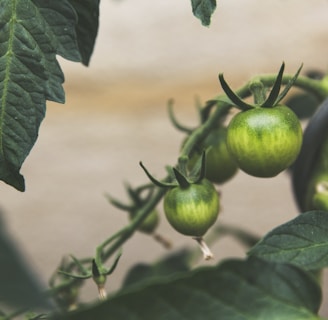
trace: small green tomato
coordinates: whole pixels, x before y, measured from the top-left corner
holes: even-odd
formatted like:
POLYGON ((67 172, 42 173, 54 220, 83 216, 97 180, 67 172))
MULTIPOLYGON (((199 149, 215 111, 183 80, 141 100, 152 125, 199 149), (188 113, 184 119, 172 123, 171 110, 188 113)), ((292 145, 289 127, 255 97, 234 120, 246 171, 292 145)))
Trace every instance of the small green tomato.
POLYGON ((141 224, 138 229, 140 231, 147 234, 151 234, 154 233, 154 232, 157 227, 159 223, 159 215, 157 210, 155 209, 153 210, 152 210, 141 224))
POLYGON ((183 188, 180 186, 173 187, 165 194, 164 201, 164 211, 168 221, 175 230, 185 235, 196 237, 202 237, 207 231, 216 221, 218 216, 220 204, 218 194, 211 182, 206 179, 202 179, 199 183, 195 183, 191 184, 187 187, 183 188))
POLYGON ((317 210, 321 210, 328 211, 328 181, 326 180, 322 182, 318 184, 317 183, 315 195, 313 195, 312 202, 313 207, 317 210))
POLYGON ((255 107, 249 110, 241 112, 234 116, 228 126, 227 137, 227 147, 233 157, 241 170, 253 176, 260 177, 271 177, 275 176, 290 166, 296 159, 300 151, 302 143, 302 129, 299 120, 292 110, 285 106, 281 105, 270 108, 260 107, 255 107))
POLYGON ((227 128, 223 127, 219 127, 212 130, 202 143, 199 145, 193 153, 188 163, 188 167, 191 171, 202 154, 203 151, 206 150, 206 166, 205 177, 212 182, 216 184, 222 184, 226 182, 232 178, 236 174, 238 167, 227 148, 226 140, 227 132, 227 128))
POLYGON ((204 146, 207 150, 206 155, 206 168, 205 177, 214 183, 220 184, 226 182, 234 176, 238 169, 238 167, 228 151, 226 141, 227 129, 222 127, 214 130, 208 135, 204 142, 204 146))

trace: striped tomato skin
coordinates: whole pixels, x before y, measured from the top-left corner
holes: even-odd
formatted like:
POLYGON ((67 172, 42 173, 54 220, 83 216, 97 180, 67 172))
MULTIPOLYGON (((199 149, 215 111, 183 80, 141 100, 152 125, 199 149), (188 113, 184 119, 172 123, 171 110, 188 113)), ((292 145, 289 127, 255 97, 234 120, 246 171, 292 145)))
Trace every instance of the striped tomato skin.
POLYGON ((259 177, 273 177, 287 168, 296 160, 301 148, 303 135, 301 126, 299 120, 293 111, 285 106, 281 105, 269 108, 257 107, 236 114, 229 123, 227 133, 227 146, 230 153, 240 169, 252 176, 259 177))
POLYGON ((218 194, 212 183, 206 179, 202 179, 200 183, 194 183, 185 188, 178 186, 174 187, 167 191, 164 198, 164 211, 167 219, 173 228, 182 234, 195 237, 202 237, 207 231, 216 221, 219 213, 220 203, 218 194))

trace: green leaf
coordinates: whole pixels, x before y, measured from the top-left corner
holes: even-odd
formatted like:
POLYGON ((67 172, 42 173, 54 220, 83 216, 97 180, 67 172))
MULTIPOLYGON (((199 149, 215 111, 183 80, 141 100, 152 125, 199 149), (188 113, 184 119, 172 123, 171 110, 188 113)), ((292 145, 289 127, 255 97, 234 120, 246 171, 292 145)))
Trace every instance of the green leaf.
POLYGON ((62 86, 64 79, 63 74, 56 59, 57 54, 69 60, 80 61, 80 56, 76 41, 75 26, 77 17, 74 10, 67 0, 58 1, 44 0, 0 0, 0 148, 0 179, 21 191, 25 190, 24 179, 19 172, 22 164, 36 141, 40 124, 45 115, 46 105, 46 100, 52 100, 58 102, 64 102, 65 98, 62 86))
POLYGON ((196 17, 201 20, 202 25, 207 26, 209 26, 211 21, 211 17, 216 8, 216 0, 191 0, 192 7, 192 11, 195 17, 196 17))
POLYGON ((328 213, 323 211, 312 211, 301 214, 296 218, 276 228, 270 232, 256 245, 250 250, 249 255, 256 256, 263 259, 271 261, 289 263, 300 267, 306 270, 311 270, 320 269, 328 266, 328 213))
POLYGON ((88 67, 90 60, 94 47, 98 31, 99 21, 99 6, 100 0, 83 0, 85 1, 77 0, 68 0, 74 8, 77 13, 78 17, 78 23, 76 28, 78 45, 82 58, 82 63, 88 67))
POLYGON ((2 219, 0 221, 0 301, 0 307, 3 308, 5 306, 14 309, 30 306, 49 307, 49 301, 47 302, 43 293, 46 289, 39 281, 34 273, 21 254, 13 239, 8 233, 5 228, 2 219))
POLYGON ((170 276, 176 273, 186 272, 190 270, 190 263, 193 255, 192 251, 186 249, 182 249, 178 251, 166 256, 162 259, 152 265, 146 264, 138 264, 131 268, 126 276, 124 280, 123 287, 125 287, 141 283, 144 281, 149 281, 161 277, 170 276))
POLYGON ((238 260, 229 260, 216 267, 210 267, 198 269, 186 276, 165 278, 161 281, 142 287, 137 290, 132 290, 119 293, 108 300, 65 315, 61 314, 53 319, 83 320, 90 319, 161 320, 197 320, 201 319, 212 320, 222 319, 227 320, 292 320, 319 319, 316 315, 321 301, 321 292, 317 283, 309 274, 298 268, 290 265, 270 263, 262 260, 253 258, 246 261, 238 260))

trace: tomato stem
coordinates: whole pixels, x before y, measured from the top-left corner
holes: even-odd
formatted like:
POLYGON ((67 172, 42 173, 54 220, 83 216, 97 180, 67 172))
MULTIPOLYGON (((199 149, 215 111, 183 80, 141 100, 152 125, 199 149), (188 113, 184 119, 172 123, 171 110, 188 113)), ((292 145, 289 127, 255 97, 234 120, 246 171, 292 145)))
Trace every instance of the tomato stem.
POLYGON ((98 290, 99 300, 104 301, 102 300, 106 300, 107 296, 107 293, 104 285, 98 285, 98 290))
POLYGON ((195 239, 199 245, 201 250, 203 254, 204 260, 210 260, 214 258, 214 256, 213 254, 202 237, 193 237, 194 241, 195 239))
POLYGON ((165 249, 171 249, 173 246, 170 240, 169 240, 163 236, 157 233, 155 233, 154 232, 153 237, 155 240, 156 241, 162 245, 165 249))
POLYGON ((254 101, 255 105, 262 105, 266 98, 266 92, 262 82, 258 79, 257 79, 249 83, 249 88, 252 93, 254 97, 254 101))

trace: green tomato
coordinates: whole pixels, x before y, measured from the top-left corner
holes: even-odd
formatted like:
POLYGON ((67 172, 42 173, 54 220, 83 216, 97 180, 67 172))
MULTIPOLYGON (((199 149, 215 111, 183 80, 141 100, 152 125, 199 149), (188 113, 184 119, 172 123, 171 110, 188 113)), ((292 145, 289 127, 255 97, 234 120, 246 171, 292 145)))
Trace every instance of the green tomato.
MULTIPOLYGON (((159 223, 159 215, 157 210, 155 209, 153 210, 152 210, 141 224, 138 229, 140 231, 144 233, 149 234, 153 233, 157 227, 159 223)), ((132 219, 133 217, 133 215, 129 217, 132 219)))
POLYGON ((196 151, 192 155, 187 167, 191 170, 201 156, 203 151, 206 150, 206 167, 205 177, 212 182, 217 184, 221 184, 229 180, 237 173, 238 167, 234 160, 228 151, 226 142, 227 130, 224 126, 213 130, 206 138, 201 145, 197 146, 196 151))
POLYGON ((304 202, 305 210, 309 211, 312 210, 323 210, 328 211, 328 139, 322 145, 320 149, 317 154, 316 160, 313 166, 311 177, 308 182, 307 186, 307 190, 304 198, 304 202))
POLYGON ((171 189, 165 194, 164 201, 164 211, 168 221, 174 229, 185 235, 197 237, 203 236, 207 231, 216 221, 218 216, 220 204, 218 194, 211 182, 206 179, 202 179, 202 181, 198 183, 192 184, 185 188, 178 186, 171 189))
POLYGON ((312 201, 313 209, 320 210, 328 211, 328 180, 326 179, 320 183, 316 185, 316 191, 314 195, 313 196, 312 201))
POLYGON ((233 157, 241 170, 253 176, 260 177, 271 177, 275 176, 290 166, 296 159, 300 151, 302 143, 302 129, 299 120, 293 111, 285 106, 281 105, 272 108, 256 107, 252 109, 238 113, 232 119, 229 124, 227 134, 227 147, 233 157))
POLYGON ((204 142, 204 146, 207 151, 206 154, 206 166, 205 177, 214 183, 218 183, 218 184, 226 182, 234 176, 238 169, 238 167, 231 156, 227 148, 226 139, 227 133, 227 129, 222 127, 214 130, 207 137, 204 142))

